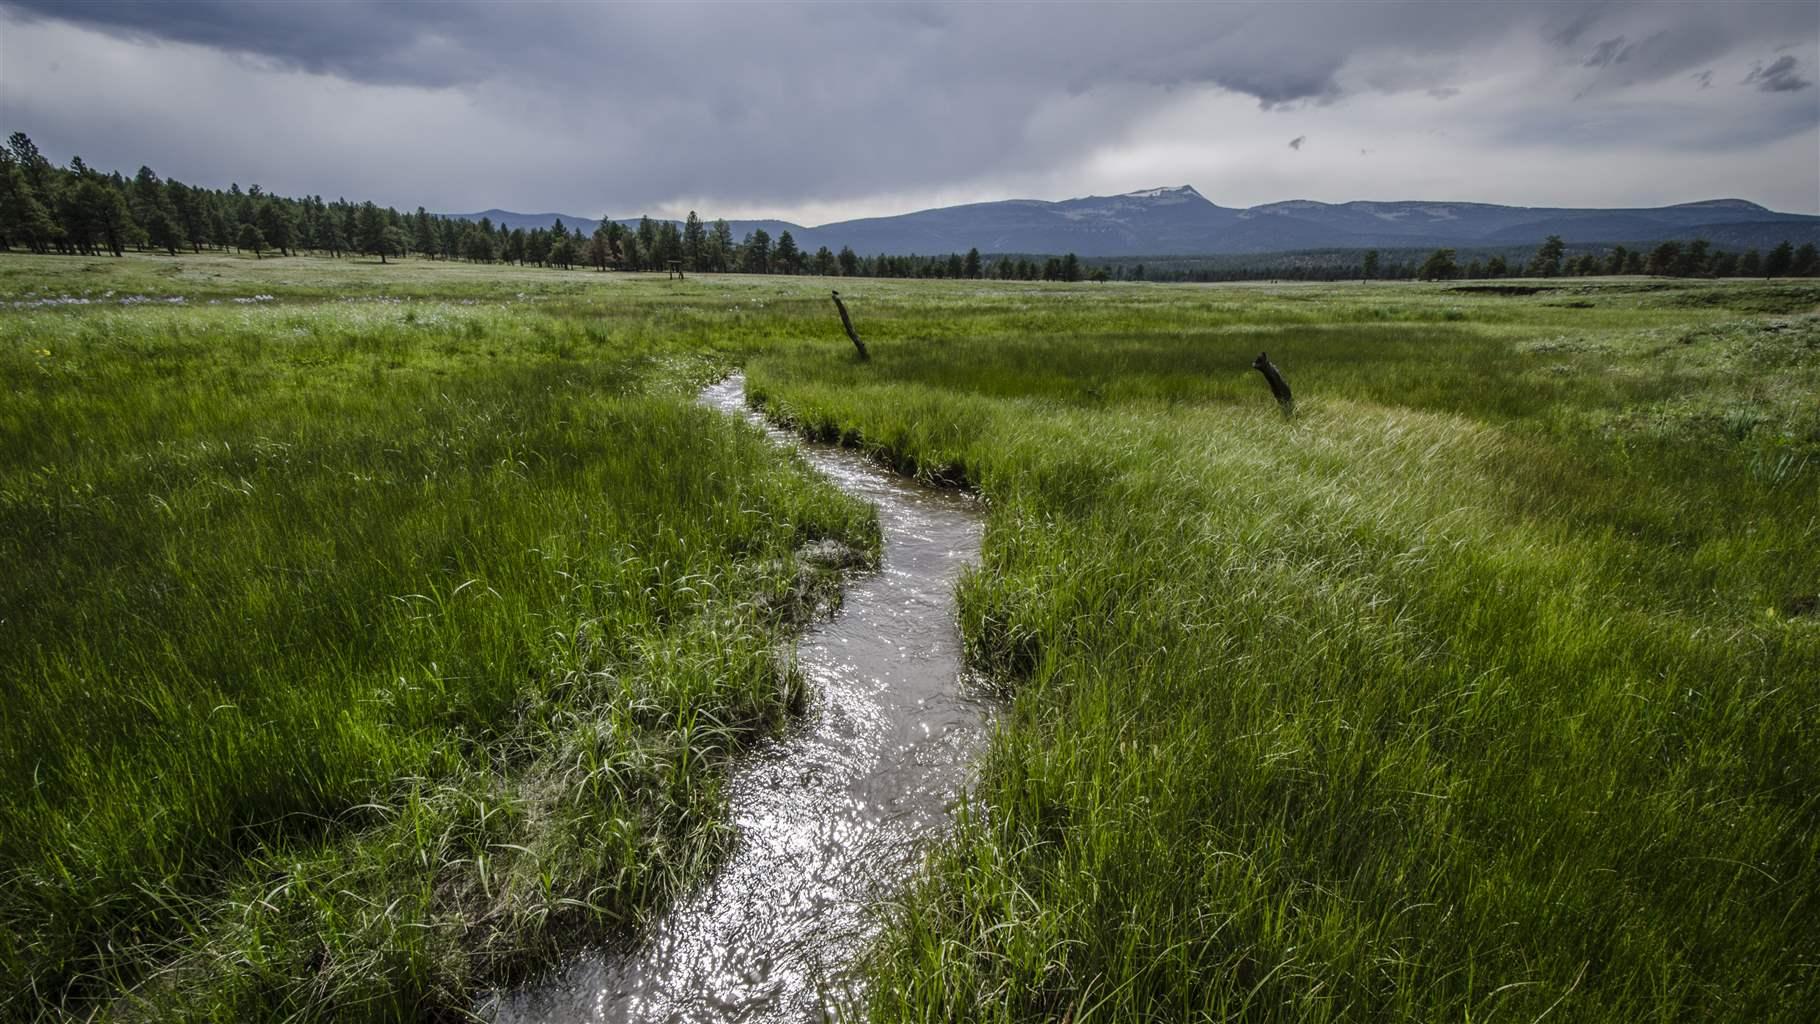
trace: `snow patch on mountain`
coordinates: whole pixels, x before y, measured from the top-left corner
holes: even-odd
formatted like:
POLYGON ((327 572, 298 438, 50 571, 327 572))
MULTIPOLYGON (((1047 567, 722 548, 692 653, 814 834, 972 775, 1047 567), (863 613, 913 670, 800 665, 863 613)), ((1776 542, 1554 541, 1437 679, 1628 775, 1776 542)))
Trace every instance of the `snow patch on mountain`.
POLYGON ((1185 200, 1191 198, 1200 198, 1199 194, 1192 186, 1185 185, 1174 187, 1161 187, 1127 193, 1115 198, 1138 198, 1149 199, 1168 198, 1185 200))

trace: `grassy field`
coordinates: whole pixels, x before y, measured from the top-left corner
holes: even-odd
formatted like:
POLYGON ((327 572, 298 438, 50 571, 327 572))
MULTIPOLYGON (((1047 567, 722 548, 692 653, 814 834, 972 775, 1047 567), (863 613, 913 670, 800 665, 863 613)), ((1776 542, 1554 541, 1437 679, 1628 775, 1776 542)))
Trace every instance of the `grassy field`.
POLYGON ((1820 999, 1820 283, 1614 281, 1508 297, 1425 285, 1236 287, 841 281, 874 360, 855 364, 818 279, 662 279, 432 264, 210 258, 82 260, 0 257, 0 786, 0 1015, 407 1020, 449 1008, 581 937, 631 925, 700 872, 719 847, 717 765, 790 709, 794 685, 772 652, 832 580, 792 554, 823 536, 873 546, 871 518, 747 432, 688 405, 694 386, 737 364, 773 415, 926 476, 977 487, 990 504, 984 563, 960 595, 968 652, 1010 703, 955 835, 891 917, 876 963, 875 1020, 1803 1020, 1820 999), (1266 349, 1296 387, 1300 414, 1285 422, 1248 365, 1266 349))
POLYGON ((574 282, 519 299, 532 282, 378 267, 384 290, 359 288, 361 268, 267 261, 305 282, 266 277, 268 265, 209 260, 199 285, 161 261, 17 261, 0 263, 8 292, 62 292, 98 265, 103 302, 0 311, 0 566, 0 785, 0 1018, 99 1007, 120 1017, 410 1019, 452 1005, 566 945, 633 922, 698 873, 722 842, 717 770, 729 754, 787 713, 799 685, 774 655, 781 636, 829 591, 829 573, 793 554, 822 537, 875 547, 873 517, 743 428, 688 401, 726 360, 666 330, 666 311, 602 304, 574 282), (169 281, 189 302, 119 304, 169 281), (211 306, 216 271, 236 276, 211 306))

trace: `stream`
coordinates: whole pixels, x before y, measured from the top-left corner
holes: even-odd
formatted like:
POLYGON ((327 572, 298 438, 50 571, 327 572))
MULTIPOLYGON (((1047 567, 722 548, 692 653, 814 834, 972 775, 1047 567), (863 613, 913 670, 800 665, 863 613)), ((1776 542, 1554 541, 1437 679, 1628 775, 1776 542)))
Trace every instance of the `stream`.
POLYGON ((957 576, 978 557, 983 515, 975 498, 894 475, 855 451, 801 442, 745 407, 743 377, 736 375, 701 392, 700 402, 755 423, 846 492, 875 505, 884 540, 880 569, 848 577, 837 614, 804 630, 797 642, 797 665, 808 683, 809 704, 801 720, 738 760, 726 788, 738 840, 728 857, 701 887, 683 896, 635 945, 580 953, 538 984, 504 995, 493 1009, 499 1022, 819 1022, 863 995, 851 966, 878 932, 877 904, 900 893, 932 841, 947 825, 951 805, 967 783, 986 736, 985 705, 964 687, 954 599, 957 576))

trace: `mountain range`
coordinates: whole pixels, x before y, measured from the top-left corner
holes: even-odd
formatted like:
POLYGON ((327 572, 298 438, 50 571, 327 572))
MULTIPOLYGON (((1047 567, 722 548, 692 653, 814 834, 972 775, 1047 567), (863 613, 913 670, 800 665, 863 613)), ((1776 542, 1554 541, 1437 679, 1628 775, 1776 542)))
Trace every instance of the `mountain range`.
MULTIPOLYGON (((1704 237, 1720 248, 1768 248, 1785 239, 1797 244, 1820 241, 1820 216, 1776 212, 1743 199, 1718 199, 1662 207, 1617 209, 1519 207, 1480 203, 1415 201, 1326 203, 1299 199, 1244 208, 1221 207, 1185 185, 1059 201, 1005 200, 923 210, 895 216, 857 219, 810 227, 779 220, 729 221, 736 240, 762 228, 774 239, 788 230, 802 249, 850 247, 862 254, 935 254, 980 249, 982 253, 1077 254, 1084 257, 1116 257, 1241 254, 1344 248, 1486 248, 1531 246, 1557 234, 1570 244, 1645 243, 1704 237)), ((496 209, 453 217, 529 229, 550 226, 555 220, 591 233, 599 220, 555 214, 522 214, 496 209)))

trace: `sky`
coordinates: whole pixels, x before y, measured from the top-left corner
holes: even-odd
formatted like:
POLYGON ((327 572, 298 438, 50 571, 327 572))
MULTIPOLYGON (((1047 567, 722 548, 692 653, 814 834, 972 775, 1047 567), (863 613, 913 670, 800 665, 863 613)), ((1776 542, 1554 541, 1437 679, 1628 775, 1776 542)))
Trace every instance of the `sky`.
POLYGON ((389 3, 331 0, 250 3, 0 0, 0 133, 25 130, 50 158, 132 173, 142 164, 187 182, 462 212, 493 208, 590 216, 776 217, 806 224, 1004 198, 1057 199, 1187 184, 1224 207, 1298 199, 1448 200, 1558 206, 1644 206, 1736 196, 1790 212, 1820 212, 1820 2, 1649 2, 899 3, 389 3))

